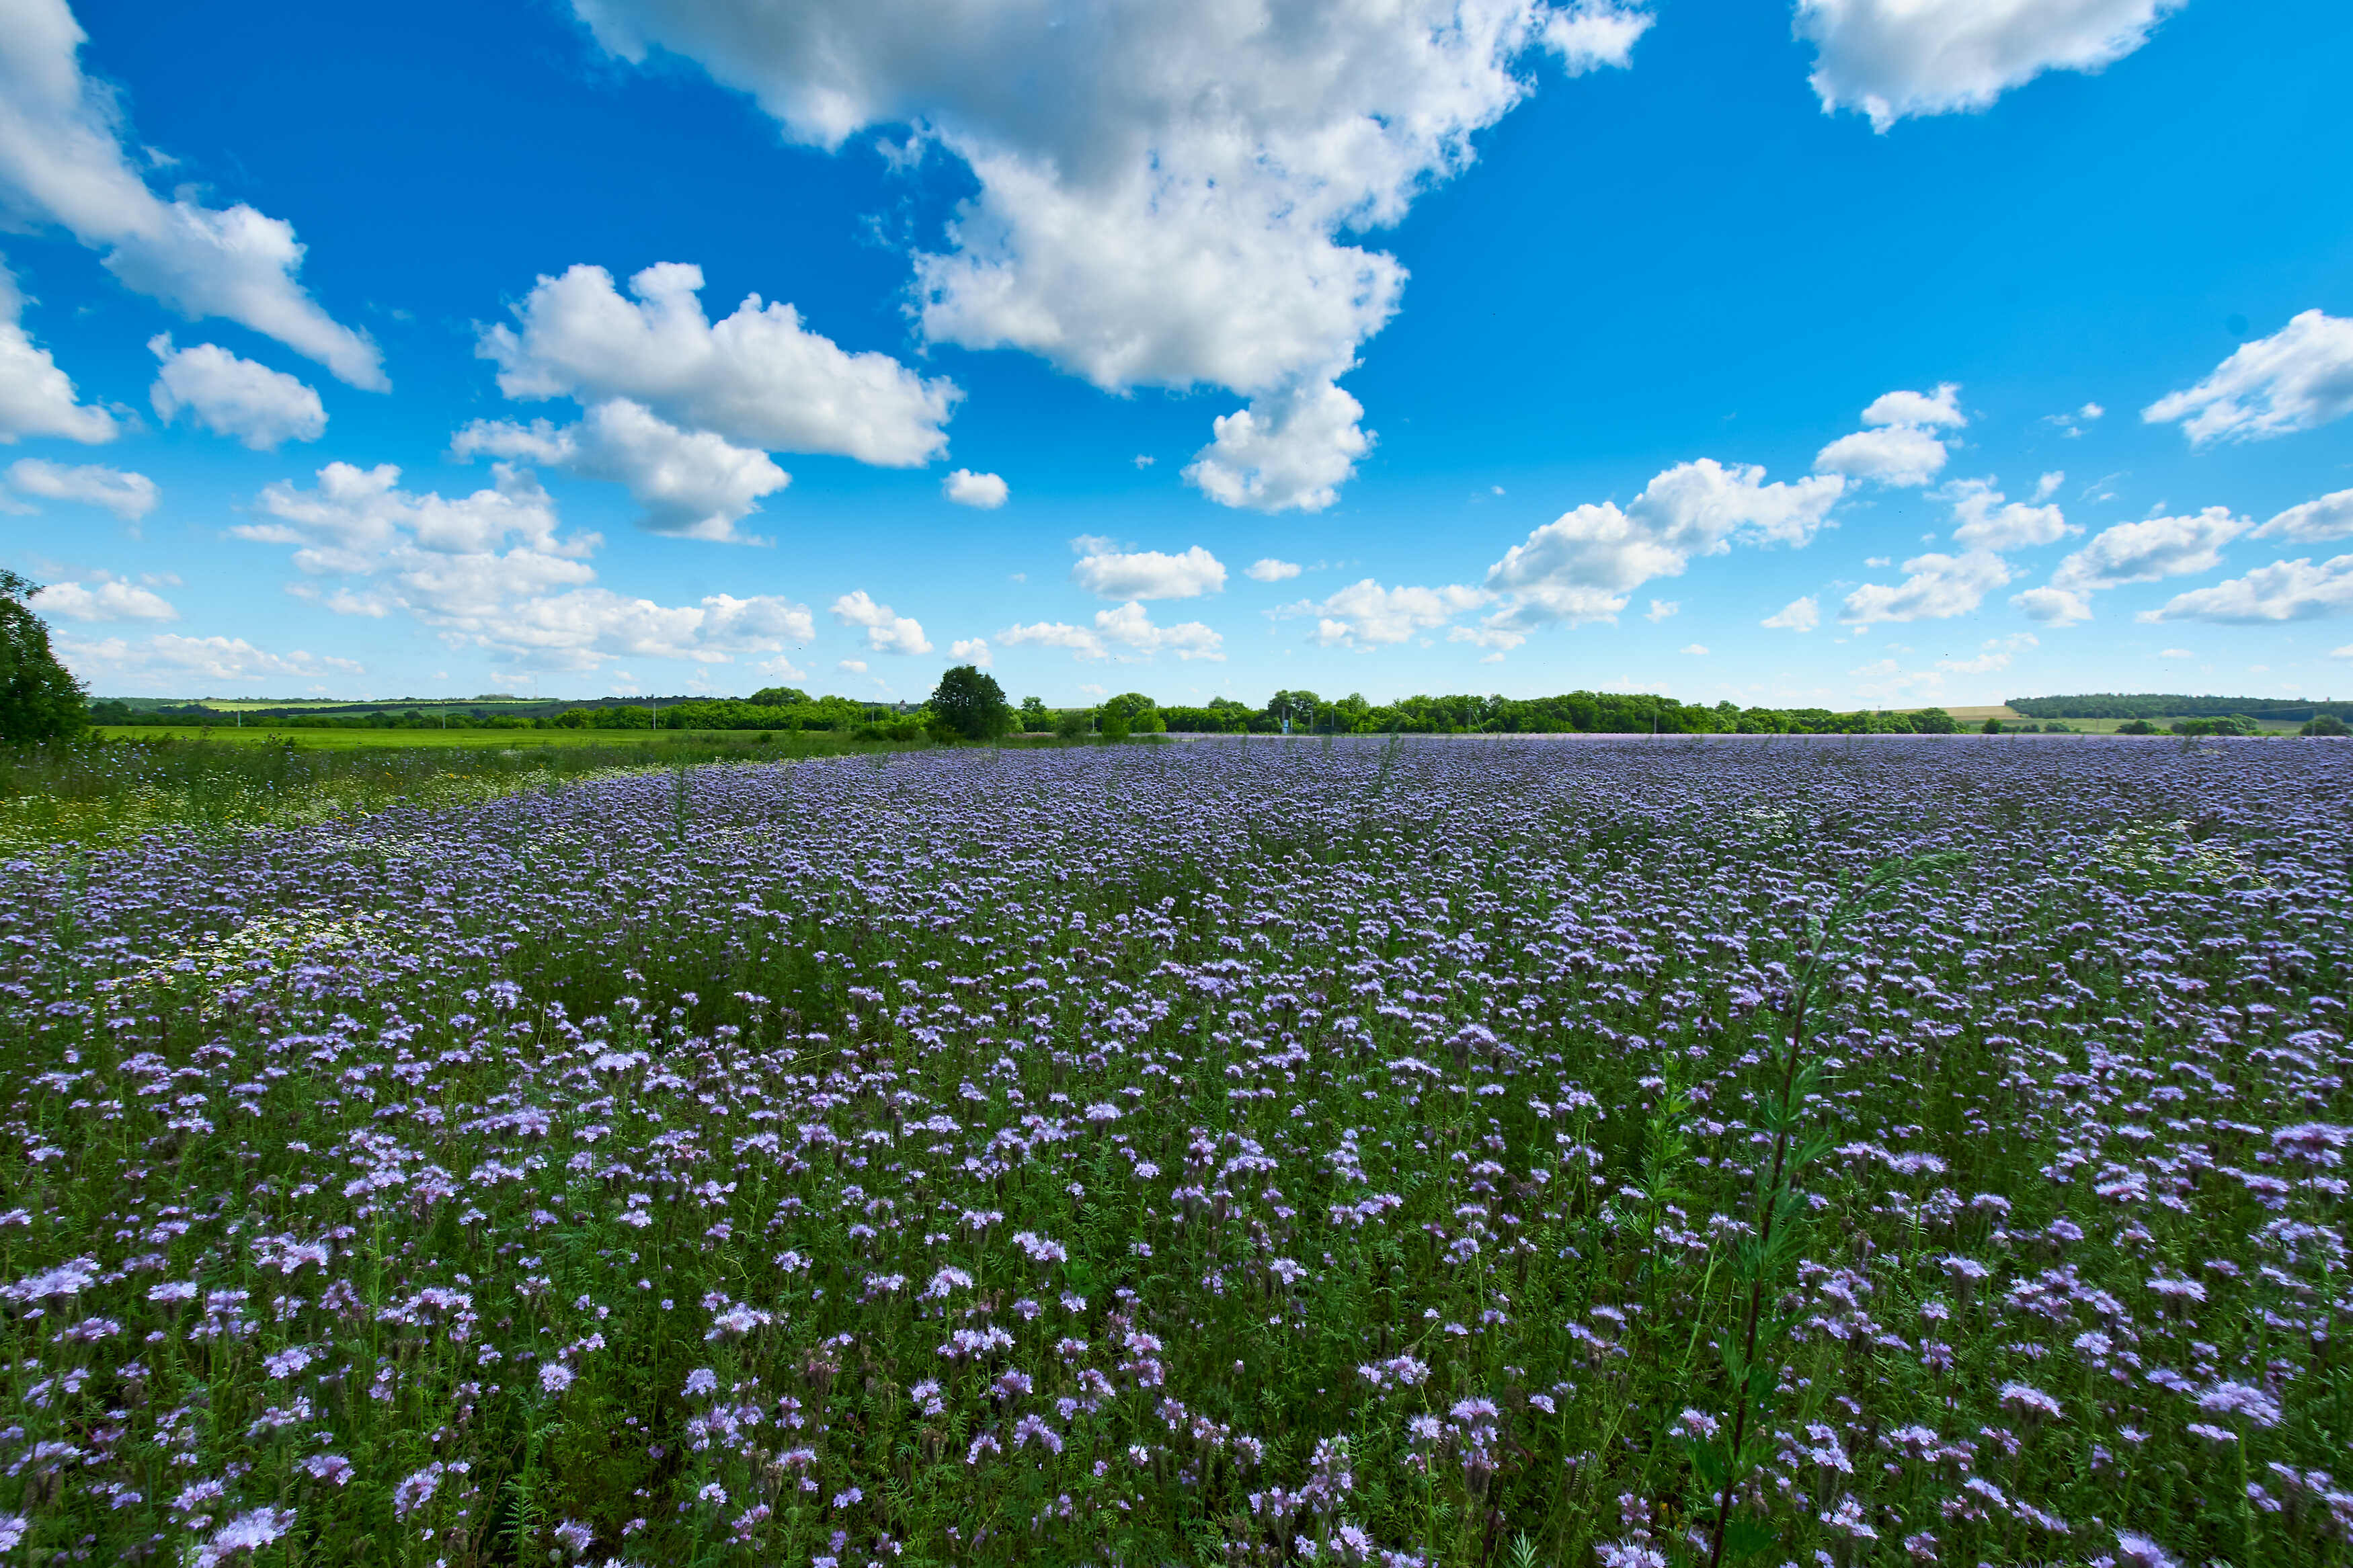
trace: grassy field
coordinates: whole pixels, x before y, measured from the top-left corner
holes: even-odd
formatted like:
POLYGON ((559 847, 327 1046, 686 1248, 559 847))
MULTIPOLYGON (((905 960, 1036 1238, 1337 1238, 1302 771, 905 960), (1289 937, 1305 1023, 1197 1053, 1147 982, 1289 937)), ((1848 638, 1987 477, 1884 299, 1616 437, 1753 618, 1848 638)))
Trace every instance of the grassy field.
MULTIPOLYGON (((661 731, 417 729, 359 729, 246 726, 227 723, 217 726, 97 726, 98 732, 109 741, 199 740, 223 744, 276 744, 315 749, 406 749, 452 747, 522 748, 554 746, 633 746, 680 744, 754 743, 757 731, 661 731)), ((828 732, 794 731, 775 737, 771 742, 822 752, 833 740, 828 732)))
POLYGON ((539 700, 521 697, 499 699, 473 698, 436 700, 427 698, 389 700, 385 703, 354 703, 344 700, 282 700, 265 699, 204 699, 199 705, 226 714, 242 711, 305 710, 328 710, 339 709, 372 710, 384 707, 412 708, 428 711, 440 705, 464 709, 540 706, 539 700))
MULTIPOLYGON (((2117 733, 2120 726, 2130 721, 2111 719, 2069 719, 2064 721, 2082 733, 2108 735, 2117 733)), ((2301 728, 2301 721, 2261 721, 2262 732, 2268 735, 2295 735, 2301 728)), ((2162 731, 2178 721, 2174 717, 2150 719, 2151 723, 2162 731)))

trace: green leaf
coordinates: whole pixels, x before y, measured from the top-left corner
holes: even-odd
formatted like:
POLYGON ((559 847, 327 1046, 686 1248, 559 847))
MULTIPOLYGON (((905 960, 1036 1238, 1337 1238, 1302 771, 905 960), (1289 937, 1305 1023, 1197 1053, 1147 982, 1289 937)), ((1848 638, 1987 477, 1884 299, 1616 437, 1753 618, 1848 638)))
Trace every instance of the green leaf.
POLYGON ((1736 1518, 1728 1522, 1725 1531, 1725 1546, 1726 1554, 1736 1561, 1755 1556, 1772 1547, 1777 1538, 1770 1529, 1756 1521, 1745 1518, 1736 1518))

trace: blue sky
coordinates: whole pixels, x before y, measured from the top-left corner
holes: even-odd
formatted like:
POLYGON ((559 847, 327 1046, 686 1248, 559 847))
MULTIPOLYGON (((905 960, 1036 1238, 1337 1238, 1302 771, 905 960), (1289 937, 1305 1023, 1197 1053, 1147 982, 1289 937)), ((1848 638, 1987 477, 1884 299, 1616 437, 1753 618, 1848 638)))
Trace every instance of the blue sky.
POLYGON ((2353 216, 2335 171, 2353 163, 2353 11, 2313 0, 1427 0, 1198 5, 577 0, 503 8, 0 4, 0 562, 51 585, 37 600, 73 664, 100 693, 325 695, 745 691, 779 681, 862 696, 922 696, 949 661, 984 659, 1014 695, 1343 693, 1641 688, 1706 701, 1912 706, 2087 689, 2345 695, 2353 670, 2353 216))

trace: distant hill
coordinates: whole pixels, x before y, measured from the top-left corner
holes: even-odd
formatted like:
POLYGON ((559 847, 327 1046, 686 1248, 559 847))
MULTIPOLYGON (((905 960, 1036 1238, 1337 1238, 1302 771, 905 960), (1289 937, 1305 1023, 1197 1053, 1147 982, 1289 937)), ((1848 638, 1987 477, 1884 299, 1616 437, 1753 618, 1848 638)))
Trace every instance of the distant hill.
POLYGON ((2255 718, 2300 722, 2324 713, 2353 718, 2353 701, 2284 697, 2227 697, 2155 693, 2094 693, 2076 695, 2010 699, 2007 705, 2026 718, 2147 719, 2232 716, 2241 714, 2255 718))

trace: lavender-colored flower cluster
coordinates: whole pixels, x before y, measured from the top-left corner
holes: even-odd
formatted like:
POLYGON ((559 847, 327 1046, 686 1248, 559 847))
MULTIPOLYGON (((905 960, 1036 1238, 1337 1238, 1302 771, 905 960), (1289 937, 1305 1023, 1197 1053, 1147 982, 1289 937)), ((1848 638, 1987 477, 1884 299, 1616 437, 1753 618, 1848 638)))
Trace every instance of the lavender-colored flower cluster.
POLYGON ((477 802, 18 859, 0 869, 0 1543, 59 1562, 813 1563, 1230 1562, 1494 1563, 1513 1542, 1556 1563, 1709 1561, 1723 1496, 1796 1561, 2318 1562, 2353 1551, 2347 1400, 2348 784, 2334 747, 1900 740, 1635 742, 1576 738, 1320 743, 1261 739, 1023 754, 980 750, 617 776, 477 802), (1810 1094, 1793 1113, 1772 1098, 1814 926, 1847 879, 1931 850, 1960 854, 1861 919, 1808 1005, 1810 1094), (1730 1366, 1779 1117, 1819 1150, 1783 1203, 1793 1244, 1735 1424, 1730 1366))

